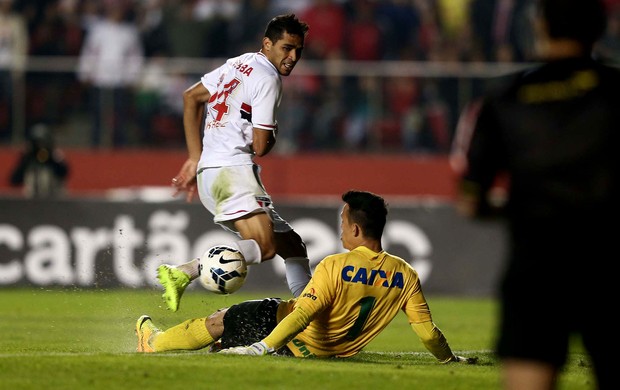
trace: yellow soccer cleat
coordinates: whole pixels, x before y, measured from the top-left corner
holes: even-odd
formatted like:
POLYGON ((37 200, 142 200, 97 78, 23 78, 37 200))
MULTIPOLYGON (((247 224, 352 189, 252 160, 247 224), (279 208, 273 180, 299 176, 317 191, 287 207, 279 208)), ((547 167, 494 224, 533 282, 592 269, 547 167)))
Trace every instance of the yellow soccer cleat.
POLYGON ((190 282, 190 277, 184 272, 173 266, 166 264, 161 264, 157 270, 157 277, 160 283, 165 288, 162 297, 170 310, 174 312, 178 310, 182 295, 190 282))
POLYGON ((161 332, 152 322, 151 317, 147 315, 143 315, 136 321, 136 333, 138 340, 137 352, 148 353, 155 352, 153 348, 150 343, 152 336, 156 334, 161 332))

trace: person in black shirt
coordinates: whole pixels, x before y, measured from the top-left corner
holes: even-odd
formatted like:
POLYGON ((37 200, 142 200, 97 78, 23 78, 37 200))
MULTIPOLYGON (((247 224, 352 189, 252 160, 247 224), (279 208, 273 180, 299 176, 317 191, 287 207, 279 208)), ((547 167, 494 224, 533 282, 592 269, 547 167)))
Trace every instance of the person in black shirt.
POLYGON ((474 217, 500 215, 505 218, 509 231, 509 258, 500 286, 501 305, 497 351, 502 363, 503 386, 508 389, 552 389, 558 387, 558 376, 566 362, 572 336, 578 333, 589 356, 598 388, 617 388, 615 355, 620 348, 611 319, 618 304, 618 292, 615 288, 615 245, 620 197, 618 193, 620 114, 620 72, 594 59, 591 53, 595 43, 604 32, 606 19, 604 6, 600 0, 539 0, 535 23, 536 47, 541 63, 516 75, 503 88, 470 105, 466 118, 472 118, 469 126, 461 124, 456 137, 451 161, 460 178, 457 208, 463 215, 474 217), (497 187, 504 190, 505 202, 499 211, 495 196, 497 187))
POLYGON ((11 173, 10 180, 11 185, 15 187, 23 187, 24 195, 29 198, 57 198, 65 195, 66 182, 69 172, 69 165, 64 156, 63 152, 56 146, 52 131, 47 125, 40 123, 33 126, 27 147, 21 153, 11 173))

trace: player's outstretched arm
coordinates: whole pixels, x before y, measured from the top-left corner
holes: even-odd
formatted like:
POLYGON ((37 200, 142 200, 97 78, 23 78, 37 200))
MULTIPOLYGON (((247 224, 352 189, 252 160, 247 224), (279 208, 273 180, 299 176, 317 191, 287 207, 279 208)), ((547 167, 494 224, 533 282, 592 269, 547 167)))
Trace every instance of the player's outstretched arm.
POLYGON ((185 137, 188 154, 188 158, 183 165, 178 173, 172 180, 172 185, 176 189, 175 196, 182 192, 186 192, 186 199, 189 203, 193 198, 196 191, 196 173, 202 150, 201 127, 203 118, 205 111, 205 105, 209 100, 210 94, 206 87, 200 81, 185 90, 183 94, 183 121, 185 137))
POLYGON ((413 329, 420 339, 428 351, 432 353, 441 363, 448 363, 453 362, 473 364, 477 363, 477 358, 467 358, 455 355, 452 351, 445 337, 439 328, 431 321, 426 321, 424 322, 411 324, 413 329))

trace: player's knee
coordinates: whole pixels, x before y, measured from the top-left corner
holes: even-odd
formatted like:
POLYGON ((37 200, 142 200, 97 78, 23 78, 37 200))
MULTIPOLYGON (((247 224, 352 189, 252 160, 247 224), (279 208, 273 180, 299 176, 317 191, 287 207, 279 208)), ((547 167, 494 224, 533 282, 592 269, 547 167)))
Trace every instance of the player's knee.
POLYGON ((277 252, 281 257, 285 259, 291 257, 307 257, 307 251, 306 246, 302 239, 294 230, 288 232, 276 234, 277 248, 277 252))
POLYGON ((276 254, 276 247, 274 243, 273 242, 269 242, 262 245, 261 246, 261 257, 262 261, 264 261, 272 259, 276 254))
POLYGON ((210 335, 215 339, 219 339, 224 331, 224 324, 223 319, 225 314, 228 309, 227 308, 221 309, 215 312, 205 319, 205 324, 206 328, 210 335))

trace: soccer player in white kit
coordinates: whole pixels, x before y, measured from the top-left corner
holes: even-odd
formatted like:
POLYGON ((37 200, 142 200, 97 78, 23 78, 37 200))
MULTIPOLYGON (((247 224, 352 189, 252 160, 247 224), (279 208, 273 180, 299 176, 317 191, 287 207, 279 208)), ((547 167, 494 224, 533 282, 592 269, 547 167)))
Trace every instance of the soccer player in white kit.
MULTIPOLYGON (((293 295, 298 296, 310 279, 309 260, 304 242, 288 223, 277 214, 260 178, 260 167, 253 161, 254 157, 267 155, 275 145, 278 128, 276 116, 282 93, 281 76, 288 76, 300 59, 308 26, 292 14, 276 16, 267 24, 260 52, 244 54, 227 60, 225 64, 206 74, 183 94, 184 109, 183 120, 187 147, 189 156, 172 182, 178 193, 185 192, 187 201, 191 201, 197 189, 202 204, 214 215, 214 222, 242 238, 234 244, 250 266, 271 259, 277 254, 285 260, 287 283, 293 295), (205 114, 204 133, 201 141, 201 128, 205 114)), ((195 259, 179 266, 164 264, 158 268, 158 278, 165 290, 163 297, 171 311, 177 311, 180 299, 187 285, 199 276, 199 260, 195 259)))

